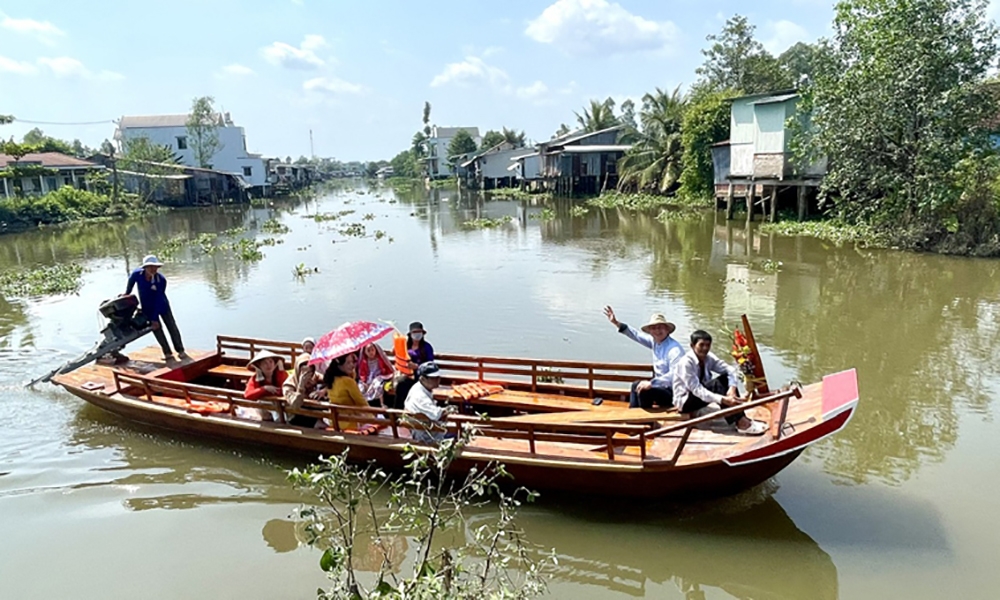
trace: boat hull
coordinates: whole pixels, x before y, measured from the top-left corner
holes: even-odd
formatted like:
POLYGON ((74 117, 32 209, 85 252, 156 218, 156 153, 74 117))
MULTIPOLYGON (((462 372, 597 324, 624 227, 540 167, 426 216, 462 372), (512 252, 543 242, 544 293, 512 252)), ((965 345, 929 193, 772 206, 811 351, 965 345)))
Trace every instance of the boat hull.
MULTIPOLYGON (((745 463, 716 462, 683 467, 664 465, 637 465, 629 470, 613 464, 590 464, 520 456, 499 456, 467 451, 452 465, 455 472, 465 472, 475 466, 480 468, 492 461, 502 461, 518 485, 533 489, 575 494, 637 498, 682 499, 725 496, 753 487, 771 478, 794 461, 810 441, 798 440, 773 457, 760 457, 745 463)), ((356 462, 374 461, 385 468, 398 469, 403 466, 403 455, 407 440, 386 443, 380 439, 341 433, 303 430, 295 427, 249 422, 236 422, 218 417, 198 415, 129 398, 113 397, 76 388, 66 388, 73 394, 101 409, 130 421, 194 436, 290 452, 310 457, 338 454, 348 450, 350 459, 356 462)))

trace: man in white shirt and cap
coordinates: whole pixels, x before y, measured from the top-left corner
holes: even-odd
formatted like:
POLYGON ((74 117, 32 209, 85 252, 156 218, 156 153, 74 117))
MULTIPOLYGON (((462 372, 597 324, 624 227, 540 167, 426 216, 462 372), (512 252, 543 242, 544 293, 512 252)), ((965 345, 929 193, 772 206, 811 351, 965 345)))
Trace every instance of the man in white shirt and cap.
POLYGON ((406 413, 423 415, 431 423, 415 422, 415 426, 411 428, 414 441, 426 443, 435 443, 452 436, 441 423, 447 415, 455 411, 455 407, 450 405, 445 407, 439 406, 433 398, 433 390, 440 386, 440 368, 433 362, 428 362, 420 365, 417 369, 416 374, 418 382, 410 388, 404 403, 404 409, 406 413))
MULTIPOLYGON (((712 336, 701 329, 691 333, 691 350, 678 360, 673 368, 673 400, 675 405, 682 414, 698 417, 722 410, 722 406, 729 407, 740 404, 738 387, 740 379, 735 368, 721 360, 711 352, 712 336)), ((768 429, 765 423, 749 419, 742 411, 724 418, 731 425, 735 425, 738 432, 747 435, 761 435, 768 429)))

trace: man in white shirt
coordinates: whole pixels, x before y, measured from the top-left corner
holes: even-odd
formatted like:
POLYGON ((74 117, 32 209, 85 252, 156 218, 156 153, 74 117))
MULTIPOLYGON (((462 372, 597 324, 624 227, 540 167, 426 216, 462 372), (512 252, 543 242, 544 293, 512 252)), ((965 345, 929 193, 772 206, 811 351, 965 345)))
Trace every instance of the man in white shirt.
POLYGON ((630 408, 653 408, 654 404, 663 407, 669 406, 673 403, 672 386, 672 366, 686 352, 681 344, 670 337, 677 327, 668 321, 664 315, 659 313, 652 315, 649 322, 641 327, 641 332, 624 323, 618 321, 612 307, 607 305, 603 311, 609 321, 626 337, 652 350, 654 377, 649 380, 644 380, 633 383, 630 394, 630 408))
POLYGON ((433 362, 427 362, 419 366, 416 372, 418 383, 410 388, 404 403, 404 409, 406 413, 423 415, 431 423, 415 422, 411 429, 414 440, 425 443, 435 443, 452 436, 440 423, 446 416, 454 411, 454 406, 440 407, 432 397, 432 391, 440 385, 440 368, 433 362))
MULTIPOLYGON (((711 335, 701 329, 691 334, 691 350, 678 360, 673 369, 673 397, 674 403, 681 413, 697 417, 721 410, 723 406, 728 407, 740 404, 738 387, 740 380, 738 373, 735 368, 729 365, 711 353, 712 339, 711 335)), ((761 435, 768 429, 765 423, 747 418, 743 411, 724 418, 731 425, 735 425, 738 432, 747 435, 761 435)))

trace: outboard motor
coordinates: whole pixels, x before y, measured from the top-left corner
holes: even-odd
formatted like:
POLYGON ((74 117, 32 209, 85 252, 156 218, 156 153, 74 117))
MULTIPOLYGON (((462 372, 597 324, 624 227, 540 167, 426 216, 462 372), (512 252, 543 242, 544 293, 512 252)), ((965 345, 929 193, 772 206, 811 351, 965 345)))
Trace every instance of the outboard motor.
POLYGON ((150 326, 150 322, 138 309, 139 303, 137 298, 131 294, 106 301, 100 305, 99 312, 110 321, 103 331, 105 342, 113 342, 128 338, 150 326))
POLYGON ((29 383, 28 388, 39 382, 47 382, 55 375, 72 371, 105 355, 110 354, 120 363, 129 360, 118 353, 125 346, 153 330, 153 324, 138 310, 139 302, 135 296, 127 295, 104 301, 99 308, 100 313, 110 321, 101 331, 103 338, 88 352, 68 362, 45 375, 29 383))

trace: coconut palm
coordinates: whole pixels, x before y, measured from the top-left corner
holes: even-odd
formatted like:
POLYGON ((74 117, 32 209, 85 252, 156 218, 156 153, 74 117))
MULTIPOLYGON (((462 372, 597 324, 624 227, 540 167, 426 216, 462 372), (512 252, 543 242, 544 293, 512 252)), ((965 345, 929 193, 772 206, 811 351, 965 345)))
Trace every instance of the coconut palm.
POLYGON ((578 113, 574 113, 581 128, 587 133, 599 131, 619 125, 619 119, 614 115, 615 101, 610 97, 603 101, 591 99, 589 107, 585 107, 582 114, 578 113))
POLYGON ((683 148, 681 141, 681 124, 685 102, 678 87, 671 94, 658 88, 652 93, 647 93, 643 98, 643 107, 639 117, 642 127, 641 131, 629 132, 622 140, 633 145, 618 164, 620 176, 618 186, 620 190, 645 191, 662 194, 671 191, 678 182, 682 168, 681 163, 683 148))

